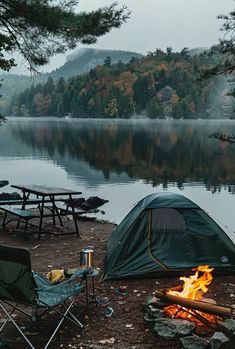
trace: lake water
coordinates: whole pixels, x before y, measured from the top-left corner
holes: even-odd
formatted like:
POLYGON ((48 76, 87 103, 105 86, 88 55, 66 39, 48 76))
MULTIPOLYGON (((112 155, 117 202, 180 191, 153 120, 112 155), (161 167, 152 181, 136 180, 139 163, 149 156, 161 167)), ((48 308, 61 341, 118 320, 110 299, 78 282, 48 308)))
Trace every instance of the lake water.
MULTIPOLYGON (((84 197, 97 196, 108 199, 109 203, 104 206, 105 214, 103 218, 118 223, 138 200, 151 193, 167 190, 185 195, 207 211, 214 218, 219 222, 222 227, 227 226, 231 231, 235 231, 235 145, 228 145, 208 136, 215 132, 226 132, 235 135, 235 121, 171 120, 157 121, 145 120, 95 120, 36 118, 9 118, 6 124, 0 127, 0 180, 9 180, 10 184, 44 184, 65 187, 82 191, 84 197)), ((14 191, 11 187, 7 186, 1 191, 14 191)))

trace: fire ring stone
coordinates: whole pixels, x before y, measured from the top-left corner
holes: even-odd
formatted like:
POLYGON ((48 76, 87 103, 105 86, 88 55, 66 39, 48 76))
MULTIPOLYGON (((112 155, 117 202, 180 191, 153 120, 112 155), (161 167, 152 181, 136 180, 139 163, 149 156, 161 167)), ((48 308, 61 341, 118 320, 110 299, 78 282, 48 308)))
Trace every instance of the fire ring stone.
POLYGON ((209 342, 209 341, 205 339, 195 335, 194 335, 192 336, 191 336, 180 338, 181 343, 182 343, 184 348, 187 349, 204 349, 208 346, 209 342))
POLYGON ((185 320, 179 319, 171 319, 164 318, 160 319, 156 319, 154 327, 154 330, 157 335, 166 339, 177 338, 184 336, 186 336, 192 334, 195 328, 195 324, 193 322, 185 320))

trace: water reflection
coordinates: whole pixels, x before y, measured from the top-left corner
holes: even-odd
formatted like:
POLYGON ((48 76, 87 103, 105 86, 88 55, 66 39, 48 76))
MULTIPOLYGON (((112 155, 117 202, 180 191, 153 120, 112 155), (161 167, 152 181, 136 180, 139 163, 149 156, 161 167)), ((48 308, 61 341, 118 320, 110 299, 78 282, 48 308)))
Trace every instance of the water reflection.
POLYGON ((192 186, 203 185, 212 192, 220 191, 222 187, 233 193, 235 192, 234 182, 235 176, 234 148, 208 137, 211 133, 221 131, 235 133, 235 123, 231 121, 223 122, 214 121, 209 122, 201 121, 147 121, 127 122, 92 120, 85 121, 77 120, 29 120, 13 119, 5 126, 0 129, 0 152, 1 156, 32 158, 38 157, 52 160, 58 165, 64 168, 72 176, 77 176, 84 166, 90 167, 94 173, 86 180, 97 181, 96 175, 106 181, 126 181, 140 179, 155 186, 161 184, 166 188, 173 183, 180 189, 189 182, 192 186))

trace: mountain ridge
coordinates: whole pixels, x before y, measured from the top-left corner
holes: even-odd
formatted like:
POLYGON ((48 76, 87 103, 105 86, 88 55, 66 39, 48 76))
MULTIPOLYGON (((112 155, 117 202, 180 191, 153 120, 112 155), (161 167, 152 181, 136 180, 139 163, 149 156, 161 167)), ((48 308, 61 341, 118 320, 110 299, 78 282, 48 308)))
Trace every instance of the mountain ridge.
POLYGON ((57 80, 61 77, 67 79, 74 76, 83 74, 87 72, 98 65, 102 65, 106 57, 111 57, 112 63, 117 63, 119 60, 126 64, 133 57, 142 57, 143 55, 139 53, 129 51, 119 50, 110 50, 87 48, 81 48, 73 53, 72 55, 67 56, 66 61, 62 66, 54 70, 49 73, 42 74, 33 79, 29 76, 21 74, 19 76, 18 74, 4 73, 0 74, 0 79, 3 79, 1 90, 2 98, 8 101, 12 98, 14 94, 19 93, 30 87, 39 83, 45 83, 50 76, 55 80, 57 80))
POLYGON ((140 58, 144 56, 143 55, 135 52, 119 50, 109 50, 88 48, 84 48, 77 51, 71 55, 67 56, 66 62, 61 67, 50 72, 49 76, 56 80, 61 77, 65 77, 67 78, 82 74, 87 72, 98 65, 102 65, 107 57, 111 58, 112 63, 118 63, 118 61, 125 63, 131 60, 132 57, 136 57, 140 58))

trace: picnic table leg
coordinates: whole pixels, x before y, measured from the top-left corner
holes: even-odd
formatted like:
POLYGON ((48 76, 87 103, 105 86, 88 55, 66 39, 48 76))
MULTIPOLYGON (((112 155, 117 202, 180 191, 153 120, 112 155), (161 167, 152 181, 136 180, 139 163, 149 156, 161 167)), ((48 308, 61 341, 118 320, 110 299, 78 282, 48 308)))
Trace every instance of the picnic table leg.
POLYGON ((2 223, 2 229, 4 229, 6 221, 7 216, 7 212, 5 210, 4 215, 4 217, 2 223))
POLYGON ((51 209, 52 213, 53 224, 55 227, 55 209, 54 205, 53 196, 50 196, 50 198, 52 205, 52 211, 51 209))
MULTIPOLYGON (((28 199, 30 194, 28 193, 27 195, 25 191, 23 191, 23 202, 21 208, 23 210, 25 209, 26 203, 28 199)), ((19 219, 17 223, 16 227, 19 228, 21 220, 20 216, 19 219)))
POLYGON ((50 197, 52 204, 53 221, 54 226, 55 224, 55 216, 57 216, 60 222, 60 225, 63 226, 63 223, 61 217, 59 213, 59 211, 55 203, 55 199, 54 196, 50 196, 50 197))
POLYGON ((26 203, 29 197, 30 193, 25 194, 27 193, 24 191, 23 192, 23 203, 21 209, 25 209, 26 203))
POLYGON ((76 215, 73 203, 72 195, 69 195, 69 199, 71 203, 72 214, 75 226, 77 236, 80 237, 80 235, 77 222, 76 217, 76 215))
POLYGON ((42 223, 43 219, 44 207, 44 202, 45 198, 43 195, 42 200, 40 214, 40 222, 39 226, 38 239, 39 240, 41 239, 42 223))

